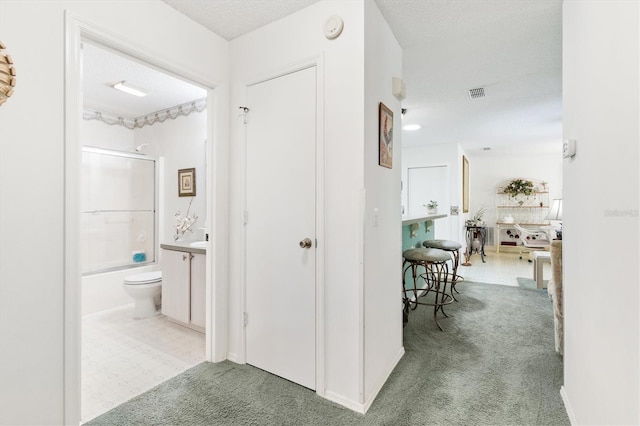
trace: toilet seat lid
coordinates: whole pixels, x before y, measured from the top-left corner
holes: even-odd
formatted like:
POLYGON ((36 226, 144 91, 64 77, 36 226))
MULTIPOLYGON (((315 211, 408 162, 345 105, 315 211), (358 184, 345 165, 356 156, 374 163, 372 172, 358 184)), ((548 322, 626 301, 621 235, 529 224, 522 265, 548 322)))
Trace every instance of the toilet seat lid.
POLYGON ((124 282, 126 284, 134 285, 147 284, 161 281, 162 277, 162 271, 155 271, 153 272, 149 272, 137 274, 125 277, 124 282))

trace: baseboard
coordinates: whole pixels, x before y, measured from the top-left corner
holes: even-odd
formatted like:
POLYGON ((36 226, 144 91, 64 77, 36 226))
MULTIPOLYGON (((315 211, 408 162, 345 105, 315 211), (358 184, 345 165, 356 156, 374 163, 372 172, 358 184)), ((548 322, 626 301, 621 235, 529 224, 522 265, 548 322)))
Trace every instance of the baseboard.
POLYGON ((331 391, 326 391, 324 397, 324 398, 337 404, 347 408, 358 413, 363 414, 365 413, 365 405, 359 402, 354 401, 339 394, 335 393, 331 391))
POLYGON ((326 391, 324 397, 324 398, 358 413, 365 414, 370 407, 392 372, 404 354, 404 347, 401 347, 393 361, 390 365, 385 375, 381 379, 374 389, 374 390, 364 404, 350 399, 331 391, 326 391))
POLYGON ((366 413, 382 388, 397 365, 398 363, 405 353, 404 347, 401 346, 396 356, 391 363, 388 368, 385 375, 380 379, 378 383, 374 388, 370 396, 366 400, 364 406, 364 413, 366 413))
POLYGON ((565 409, 569 418, 571 425, 576 425, 578 424, 576 420, 575 415, 571 406, 570 402, 566 393, 566 390, 564 386, 561 386, 560 390, 560 394, 565 407, 565 409))
MULTIPOLYGON (((422 295, 426 294, 428 287, 428 285, 425 281, 425 285, 420 287, 416 289, 418 298, 424 296, 422 295)), ((410 299, 411 302, 415 302, 416 300, 416 295, 412 295, 410 299)))
POLYGON ((237 354, 232 352, 228 352, 227 355, 227 360, 228 360, 237 364, 242 364, 239 360, 239 358, 237 354))

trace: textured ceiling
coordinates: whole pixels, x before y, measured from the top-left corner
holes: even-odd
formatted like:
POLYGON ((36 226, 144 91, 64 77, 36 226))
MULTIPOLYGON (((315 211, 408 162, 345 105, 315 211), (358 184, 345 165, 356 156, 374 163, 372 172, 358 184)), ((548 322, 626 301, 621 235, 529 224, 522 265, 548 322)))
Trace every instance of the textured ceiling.
MULTIPOLYGON (((375 0, 403 49, 403 78, 406 82, 407 96, 401 105, 408 110, 402 124, 418 124, 423 127, 416 132, 403 131, 403 146, 409 146, 440 143, 459 143, 469 152, 482 152, 481 147, 491 147, 493 153, 560 151, 562 134, 561 42, 562 30, 562 0, 375 0), (466 90, 484 86, 487 97, 470 100, 466 90)), ((316 2, 316 0, 163 0, 169 5, 224 38, 229 40, 252 31, 316 2)), ((139 75, 139 85, 153 90, 157 96, 138 99, 110 90, 107 83, 128 79, 133 83, 140 64, 122 64, 127 71, 117 72, 119 59, 92 57, 85 51, 85 97, 88 106, 99 108, 104 99, 103 109, 114 113, 108 105, 107 94, 122 97, 126 109, 118 113, 138 116, 204 96, 204 92, 192 92, 185 88, 176 89, 179 98, 171 97, 171 90, 165 95, 160 95, 160 88, 169 88, 181 81, 161 82, 166 76, 139 75), (153 98, 162 99, 162 107, 150 106, 153 98), (148 87, 157 77, 158 83, 148 87)))
POLYGON ((407 97, 402 104, 408 111, 403 120, 404 124, 420 124, 422 129, 412 132, 403 132, 403 146, 411 146, 432 143, 459 143, 468 151, 480 151, 482 147, 491 147, 494 152, 517 150, 521 151, 560 150, 562 130, 561 41, 561 0, 479 0, 475 1, 461 0, 375 0, 403 48, 403 75, 407 88, 407 97), (467 89, 485 87, 486 97, 472 100, 468 97, 467 89))
POLYGON ((195 21, 210 29, 223 38, 230 40, 284 17, 315 3, 320 0, 162 0, 166 3, 195 21))

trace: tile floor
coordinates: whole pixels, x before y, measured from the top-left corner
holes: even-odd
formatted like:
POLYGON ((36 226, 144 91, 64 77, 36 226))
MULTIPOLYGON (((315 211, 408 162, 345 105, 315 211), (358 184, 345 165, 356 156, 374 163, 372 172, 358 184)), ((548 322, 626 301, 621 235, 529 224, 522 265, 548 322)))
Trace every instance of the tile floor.
MULTIPOLYGON (((458 274, 464 277, 466 281, 515 286, 518 286, 517 277, 520 277, 533 279, 533 263, 528 262, 529 257, 528 254, 523 254, 520 260, 520 253, 497 253, 493 251, 487 251, 485 257, 486 263, 483 263, 478 254, 473 254, 470 259, 472 266, 459 266, 458 274)), ((549 280, 551 272, 551 264, 543 264, 543 280, 549 280)), ((461 255, 461 262, 464 262, 464 257, 461 255)))
MULTIPOLYGON (((170 322, 162 315, 147 319, 135 320, 131 318, 133 305, 87 316, 82 321, 82 421, 86 422, 116 406, 205 360, 205 338, 202 334, 170 322)), ((477 254, 471 257, 472 266, 461 266, 459 273, 468 281, 517 286, 517 277, 533 278, 533 264, 528 262, 525 254, 521 260, 518 253, 503 253, 487 252, 485 264, 477 254)), ((551 270, 550 265, 544 264, 544 278, 548 279, 551 270)))
POLYGON ((173 377, 205 360, 205 335, 171 322, 160 314, 152 318, 136 320, 132 319, 133 305, 86 316, 82 318, 82 422, 86 422, 141 393, 173 377))

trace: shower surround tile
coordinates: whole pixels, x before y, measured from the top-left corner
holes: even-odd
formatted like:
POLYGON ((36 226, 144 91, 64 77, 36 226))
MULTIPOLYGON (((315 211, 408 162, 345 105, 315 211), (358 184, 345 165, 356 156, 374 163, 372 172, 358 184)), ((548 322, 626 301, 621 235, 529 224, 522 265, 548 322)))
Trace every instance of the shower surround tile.
POLYGON ((82 320, 82 422, 86 422, 143 392, 175 376, 205 360, 205 335, 173 323, 162 314, 146 319, 132 319, 133 305, 125 307, 86 316, 82 320))

